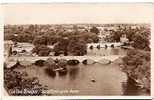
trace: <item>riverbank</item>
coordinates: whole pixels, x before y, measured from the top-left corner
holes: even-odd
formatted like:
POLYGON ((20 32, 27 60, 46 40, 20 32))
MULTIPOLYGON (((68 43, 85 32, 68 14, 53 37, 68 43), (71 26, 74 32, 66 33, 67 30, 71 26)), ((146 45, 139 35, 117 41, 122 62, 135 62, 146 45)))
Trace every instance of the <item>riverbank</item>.
MULTIPOLYGON (((72 61, 71 64, 63 67, 67 69, 67 73, 62 75, 59 74, 59 71, 55 71, 54 77, 50 77, 52 76, 47 74, 45 70, 46 68, 51 67, 51 69, 54 67, 53 64, 54 63, 56 69, 57 64, 63 65, 64 60, 60 61, 59 61, 52 59, 49 60, 50 64, 45 65, 43 64, 44 62, 40 61, 40 60, 33 64, 32 65, 23 67, 21 66, 14 67, 15 71, 20 72, 25 72, 28 74, 28 78, 30 78, 30 80, 34 77, 37 77, 40 82, 39 84, 41 84, 43 86, 47 85, 48 87, 46 88, 50 89, 54 89, 52 88, 58 89, 58 88, 62 89, 69 88, 79 89, 81 93, 74 95, 78 95, 80 94, 82 95, 91 91, 91 90, 95 90, 96 94, 95 95, 99 95, 97 94, 103 95, 109 95, 109 94, 114 95, 120 95, 129 94, 129 93, 122 90, 122 82, 127 83, 127 85, 133 85, 131 84, 126 82, 129 81, 130 77, 134 81, 133 86, 134 84, 137 85, 135 86, 141 88, 137 91, 145 91, 149 90, 145 88, 145 84, 143 84, 142 85, 142 81, 138 81, 135 77, 137 76, 138 78, 138 74, 135 76, 133 75, 132 70, 133 69, 127 69, 129 68, 128 65, 125 64, 122 57, 115 60, 110 63, 106 64, 98 63, 93 63, 93 61, 89 60, 91 61, 88 60, 86 64, 82 63, 78 63, 77 65, 72 65, 72 61), (84 90, 88 89, 84 87, 86 86, 90 85, 89 86, 90 88, 85 92, 84 90), (117 84, 118 84, 119 87, 115 87, 118 85, 112 84, 113 82, 117 84), (104 91, 102 90, 107 89, 106 91, 102 93, 102 92, 99 91, 104 91), (86 85, 83 85, 84 84, 80 83, 80 80, 82 80, 82 82, 86 85), (99 90, 97 86, 101 86, 99 90), (109 89, 108 94, 107 94, 106 93, 108 89, 109 89), (113 92, 115 91, 121 91, 119 92, 113 92), (69 84, 71 85, 67 86, 69 82, 69 84), (106 88, 106 84, 108 87, 108 88, 106 88), (102 84, 105 84, 103 87, 102 84), (74 84, 78 84, 77 86, 74 84), (114 87, 114 89, 112 88, 110 87, 114 87), (91 81, 95 80, 94 81, 94 82, 91 81), (63 81, 63 83, 60 82, 63 81), (128 75, 128 80, 127 78, 128 75), (107 79, 105 78, 108 77, 107 79)), ((7 75, 5 76, 10 76, 15 78, 15 82, 14 80, 11 80, 11 82, 15 83, 16 85, 16 81, 22 85, 16 86, 19 87, 24 87, 21 80, 19 79, 23 79, 26 80, 25 78, 17 77, 15 76, 23 76, 20 74, 21 75, 16 75, 10 71, 5 73, 7 75)), ((130 90, 133 91, 132 95, 134 95, 136 90, 127 86, 126 87, 126 91, 130 89, 130 90)), ((36 86, 32 84, 34 82, 33 81, 29 81, 29 83, 28 83, 30 87, 36 86)), ((8 78, 5 84, 6 84, 7 87, 9 83, 10 83, 10 81, 8 78)), ((90 93, 94 95, 94 93, 95 92, 92 92, 90 93)), ((64 65, 66 65, 67 64, 65 60, 65 62, 64 65)), ((150 94, 148 93, 147 93, 148 95, 150 94)), ((149 86, 151 85, 146 85, 149 86)), ((143 95, 145 94, 140 94, 143 95)))
POLYGON ((7 93, 7 95, 16 96, 36 96, 45 95, 41 93, 43 92, 42 91, 46 90, 46 87, 41 84, 40 83, 38 79, 38 77, 30 77, 27 73, 26 71, 17 71, 13 69, 4 69, 4 88, 6 89, 7 93))
POLYGON ((44 86, 46 85, 48 90, 69 90, 71 89, 80 91, 78 93, 70 94, 59 94, 57 93, 52 95, 55 95, 78 95, 123 95, 122 82, 126 82, 127 79, 126 74, 119 70, 119 68, 111 65, 112 64, 107 65, 103 65, 98 63, 87 65, 85 65, 81 63, 78 64, 80 65, 72 66, 66 66, 68 70, 67 74, 66 74, 62 76, 57 72, 56 71, 56 76, 54 77, 51 76, 46 73, 45 70, 48 67, 46 66, 39 67, 35 65, 34 65, 27 67, 15 69, 16 71, 23 72, 27 72, 29 78, 36 77, 38 77, 40 84, 42 84, 42 86, 44 86), (82 83, 81 81, 82 79, 82 83), (94 83, 93 81, 94 79, 94 83))
POLYGON ((139 50, 138 51, 134 51, 130 50, 126 56, 122 58, 123 57, 119 58, 112 63, 118 64, 121 70, 126 73, 128 77, 135 81, 136 85, 137 86, 141 89, 148 92, 150 95, 150 85, 151 87, 150 82, 150 57, 149 53, 139 50))

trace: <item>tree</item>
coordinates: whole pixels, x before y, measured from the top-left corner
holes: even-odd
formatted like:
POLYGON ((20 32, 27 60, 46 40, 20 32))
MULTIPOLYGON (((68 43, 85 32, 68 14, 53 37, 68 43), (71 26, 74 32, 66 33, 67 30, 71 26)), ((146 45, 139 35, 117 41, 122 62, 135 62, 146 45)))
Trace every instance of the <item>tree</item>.
POLYGON ((21 33, 23 34, 18 34, 18 36, 14 38, 18 39, 17 40, 17 42, 30 42, 30 44, 33 40, 33 38, 31 34, 25 33, 21 33))
POLYGON ((70 54, 76 56, 82 56, 86 54, 87 53, 87 49, 86 42, 82 40, 77 39, 73 39, 71 40, 70 40, 69 44, 67 48, 67 49, 69 53, 70 54))
POLYGON ((54 60, 55 59, 49 58, 46 60, 46 66, 50 69, 54 69, 56 66, 56 64, 54 60))
POLYGON ((112 34, 113 40, 115 40, 117 42, 121 41, 120 40, 121 35, 122 37, 122 33, 119 31, 114 32, 114 30, 112 34))
POLYGON ((98 34, 99 33, 99 29, 96 27, 92 27, 90 30, 90 32, 98 34))
POLYGON ((47 37, 45 36, 38 36, 34 38, 33 43, 35 45, 47 45, 47 37))
MULTIPOLYGON (((98 35, 94 33, 90 32, 79 32, 81 33, 77 33, 79 34, 74 36, 77 37, 83 40, 87 43, 98 43, 99 39, 98 35)), ((70 38, 72 38, 71 35, 70 38)))
POLYGON ((32 52, 35 53, 40 56, 48 56, 50 54, 51 50, 50 48, 45 45, 37 45, 33 48, 32 52))
POLYGON ((54 49, 55 54, 60 55, 58 54, 64 53, 62 54, 67 55, 68 49, 67 51, 67 47, 69 43, 69 39, 67 37, 65 38, 60 39, 58 43, 55 45, 53 51, 54 49))
POLYGON ((114 41, 118 42, 120 41, 120 37, 124 34, 126 34, 126 37, 130 40, 128 41, 132 41, 132 46, 135 48, 139 49, 150 50, 149 44, 150 46, 150 40, 149 42, 150 38, 150 28, 146 26, 141 27, 141 26, 138 28, 124 27, 125 28, 120 27, 116 30, 110 30, 111 34, 111 36, 107 38, 109 39, 107 40, 112 40, 112 42, 114 41))
POLYGON ((40 85, 40 83, 37 77, 33 77, 29 78, 25 77, 27 76, 27 73, 25 71, 21 72, 8 69, 3 70, 5 71, 4 74, 4 86, 7 91, 9 95, 14 96, 37 96, 44 95, 43 92, 43 90, 47 90, 46 89, 44 86, 40 85), (24 91, 26 90, 31 91, 35 91, 33 92, 10 92, 13 91, 24 91))
POLYGON ((142 86, 148 90, 150 90, 150 79, 151 81, 150 76, 150 53, 149 51, 137 50, 133 49, 135 50, 130 50, 127 55, 123 58, 125 68, 124 66, 123 69, 123 70, 128 73, 129 77, 131 77, 131 78, 136 80, 140 83, 138 84, 144 85, 142 86))
POLYGON ((144 31, 144 32, 139 31, 138 33, 137 31, 133 38, 133 42, 132 46, 136 48, 141 49, 148 50, 149 52, 150 48, 149 46, 150 44, 149 37, 147 35, 148 33, 144 31))
POLYGON ((57 35, 48 35, 46 36, 47 40, 47 45, 53 45, 58 42, 62 39, 62 37, 57 35))

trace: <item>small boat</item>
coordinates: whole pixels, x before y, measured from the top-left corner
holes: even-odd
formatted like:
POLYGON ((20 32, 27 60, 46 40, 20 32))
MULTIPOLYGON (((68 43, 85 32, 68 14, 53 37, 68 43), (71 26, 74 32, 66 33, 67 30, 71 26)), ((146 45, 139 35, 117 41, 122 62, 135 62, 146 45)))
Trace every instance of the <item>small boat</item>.
POLYGON ((58 70, 60 76, 61 75, 66 75, 68 71, 67 72, 67 68, 62 68, 64 69, 58 70))
POLYGON ((95 82, 97 81, 93 79, 90 81, 95 82))
POLYGON ((61 68, 52 69, 55 71, 59 71, 64 69, 62 68, 61 68))

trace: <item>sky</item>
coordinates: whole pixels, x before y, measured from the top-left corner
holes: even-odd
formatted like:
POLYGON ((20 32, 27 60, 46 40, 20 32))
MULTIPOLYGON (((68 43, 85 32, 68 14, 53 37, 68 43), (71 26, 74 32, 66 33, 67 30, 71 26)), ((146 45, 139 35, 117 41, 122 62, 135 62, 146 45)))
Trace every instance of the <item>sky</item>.
POLYGON ((39 4, 4 4, 2 5, 3 9, 4 20, 4 24, 65 24, 84 23, 92 23, 99 24, 118 23, 150 23, 152 20, 154 13, 153 9, 152 8, 153 4, 143 4, 145 3, 133 4, 130 3, 126 4, 116 4, 112 3, 100 4, 85 4, 81 3, 73 4, 55 4, 57 3, 49 4, 41 4, 37 3, 39 4))

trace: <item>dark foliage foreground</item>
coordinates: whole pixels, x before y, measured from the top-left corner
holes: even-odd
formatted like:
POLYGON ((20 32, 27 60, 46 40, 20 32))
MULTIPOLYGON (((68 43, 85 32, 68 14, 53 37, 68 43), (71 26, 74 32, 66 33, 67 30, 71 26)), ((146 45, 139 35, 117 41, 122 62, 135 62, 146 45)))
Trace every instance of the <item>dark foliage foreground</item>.
POLYGON ((43 95, 42 91, 45 90, 45 87, 44 87, 40 84, 38 79, 36 77, 32 78, 27 78, 27 74, 24 72, 20 73, 22 72, 18 72, 10 69, 4 69, 4 86, 7 91, 9 95, 18 96, 32 96, 43 95))
POLYGON ((127 73, 129 77, 133 78, 138 84, 140 87, 144 88, 148 91, 150 91, 150 79, 151 81, 150 72, 150 52, 141 50, 130 50, 127 54, 127 56, 123 58, 124 64, 123 70, 127 73))

